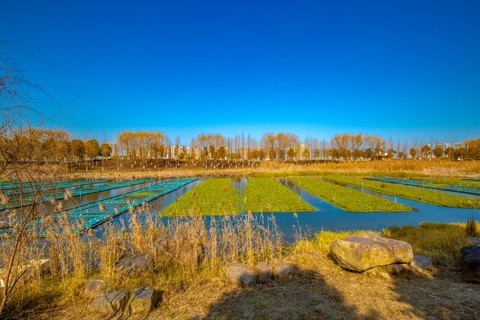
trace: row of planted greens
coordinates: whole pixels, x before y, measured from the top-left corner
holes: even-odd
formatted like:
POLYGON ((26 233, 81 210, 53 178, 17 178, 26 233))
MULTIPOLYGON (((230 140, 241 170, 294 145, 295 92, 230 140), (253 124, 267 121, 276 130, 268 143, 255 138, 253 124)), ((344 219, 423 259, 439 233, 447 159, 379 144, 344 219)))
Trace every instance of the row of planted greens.
POLYGON ((208 179, 198 186, 191 190, 161 213, 165 216, 181 216, 202 215, 206 216, 219 215, 230 215, 245 211, 250 212, 295 212, 316 211, 313 207, 304 201, 295 193, 272 178, 250 178, 244 192, 240 192, 233 187, 233 180, 229 178, 220 178, 216 179, 208 179))
MULTIPOLYGON (((457 208, 480 208, 480 200, 459 195, 449 194, 431 190, 412 187, 425 184, 438 186, 439 182, 415 181, 399 185, 397 180, 387 178, 383 181, 376 181, 359 178, 329 175, 322 179, 309 177, 293 177, 285 179, 289 182, 330 204, 350 212, 406 212, 414 210, 412 207, 354 189, 360 187, 383 194, 438 206, 457 208)), ((245 189, 237 190, 233 187, 233 182, 231 178, 209 179, 189 192, 164 211, 163 215, 169 216, 237 214, 241 212, 311 212, 317 210, 302 199, 299 195, 283 185, 274 178, 266 178, 250 177, 245 189)), ((473 188, 474 181, 467 181, 465 187, 473 188)))
POLYGON ((412 211, 412 208, 401 204, 355 190, 350 189, 342 186, 333 184, 316 178, 300 177, 295 178, 286 179, 301 188, 331 204, 351 212, 403 212, 412 211))
POLYGON ((376 181, 353 177, 331 176, 327 176, 327 179, 334 182, 363 188, 383 194, 399 197, 415 201, 433 205, 454 208, 480 208, 480 200, 468 197, 419 188, 403 185, 394 184, 387 181, 376 181))
MULTIPOLYGON (((302 199, 300 195, 296 193, 273 178, 249 178, 245 190, 236 190, 233 186, 233 181, 229 177, 219 179, 209 179, 190 191, 165 210, 162 215, 167 216, 216 215, 237 214, 241 212, 269 213, 274 212, 312 212, 317 210, 302 199)), ((300 177, 286 179, 290 182, 331 204, 351 212, 403 212, 412 211, 412 208, 398 203, 313 178, 300 177)))
POLYGON ((431 180, 417 179, 419 180, 402 179, 387 177, 374 177, 368 178, 369 180, 385 182, 412 186, 433 189, 455 192, 471 194, 480 195, 480 185, 474 186, 478 183, 467 181, 465 184, 465 180, 449 179, 438 179, 436 183, 435 180, 431 180), (450 181, 450 184, 445 182, 450 181))

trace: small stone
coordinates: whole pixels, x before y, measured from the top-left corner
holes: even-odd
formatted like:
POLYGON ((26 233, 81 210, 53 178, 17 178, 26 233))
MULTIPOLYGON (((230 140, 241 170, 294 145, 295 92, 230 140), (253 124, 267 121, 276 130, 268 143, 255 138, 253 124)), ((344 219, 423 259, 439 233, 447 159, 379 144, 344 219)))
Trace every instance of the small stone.
POLYGON ((253 286, 257 281, 257 277, 253 271, 248 268, 245 264, 239 264, 235 264, 227 268, 226 273, 227 277, 230 282, 242 287, 253 286))
POLYGON ((255 269, 258 275, 258 278, 260 282, 266 282, 273 278, 273 267, 266 262, 259 262, 255 265, 255 269))
POLYGON ((386 266, 386 269, 389 274, 399 274, 405 272, 409 270, 409 265, 407 264, 391 264, 393 265, 386 266))
POLYGON ((83 294, 87 299, 91 299, 103 293, 106 287, 106 283, 102 280, 96 279, 90 279, 92 280, 88 280, 83 290, 83 294))
POLYGON ((468 237, 465 239, 466 241, 469 245, 473 245, 480 246, 480 237, 468 237))
POLYGON ((461 268, 463 280, 467 282, 480 283, 480 246, 472 245, 464 247, 460 250, 462 258, 461 263, 461 268))
POLYGON ((431 270, 433 267, 432 259, 428 257, 421 255, 415 255, 410 263, 410 267, 415 271, 420 271, 420 272, 428 270, 431 270))
POLYGON ((139 288, 134 291, 131 301, 129 306, 131 314, 147 314, 156 307, 158 302, 160 298, 160 293, 152 288, 139 288))
POLYGON ((297 270, 294 264, 283 262, 278 262, 274 267, 275 273, 278 277, 283 278, 281 277, 291 276, 297 273, 297 270))
POLYGON ((96 297, 89 307, 89 310, 93 312, 100 313, 106 315, 114 315, 124 309, 129 299, 129 292, 124 290, 114 291, 106 292, 96 297))
POLYGON ((153 265, 153 257, 149 254, 142 254, 138 255, 129 255, 125 256, 116 262, 115 265, 116 270, 120 275, 127 276, 135 276, 139 275, 145 271, 153 265))

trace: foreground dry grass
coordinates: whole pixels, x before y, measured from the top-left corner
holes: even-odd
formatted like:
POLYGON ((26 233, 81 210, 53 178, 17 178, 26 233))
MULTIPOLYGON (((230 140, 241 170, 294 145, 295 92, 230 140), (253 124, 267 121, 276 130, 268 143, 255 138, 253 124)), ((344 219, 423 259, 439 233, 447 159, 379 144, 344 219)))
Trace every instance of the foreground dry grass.
MULTIPOLYGON (((465 244, 462 240, 465 230, 465 225, 441 225, 427 224, 418 228, 396 228, 385 232, 389 237, 408 240, 413 244, 415 252, 432 256, 437 270, 427 275, 404 274, 392 276, 365 273, 359 274, 343 270, 328 257, 328 251, 331 241, 352 234, 347 232, 341 233, 323 232, 312 238, 299 241, 285 250, 281 257, 298 265, 298 274, 288 279, 283 279, 249 288, 238 288, 228 283, 223 272, 225 265, 220 266, 215 273, 208 272, 192 275, 188 282, 177 284, 164 292, 162 305, 149 315, 147 319, 479 319, 480 287, 462 282, 458 266, 459 248, 465 244)), ((68 295, 63 295, 54 290, 45 292, 30 311, 23 311, 21 318, 38 319, 104 319, 86 311, 87 302, 77 296, 83 281, 76 283, 64 282, 64 285, 73 285, 77 288, 68 295), (45 301, 42 310, 37 308, 42 305, 39 301, 45 301)), ((162 274, 149 276, 162 278, 162 274)), ((157 281, 151 277, 152 284, 157 281)))

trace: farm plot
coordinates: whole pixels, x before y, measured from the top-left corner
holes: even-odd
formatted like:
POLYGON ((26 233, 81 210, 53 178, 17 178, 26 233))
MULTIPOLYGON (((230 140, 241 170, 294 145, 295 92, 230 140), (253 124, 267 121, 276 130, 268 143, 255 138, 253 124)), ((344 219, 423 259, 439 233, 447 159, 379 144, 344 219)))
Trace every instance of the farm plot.
POLYGON ((282 185, 273 178, 249 178, 248 181, 244 196, 244 211, 253 212, 312 212, 316 210, 313 207, 301 199, 299 195, 282 185))
POLYGON ((201 216, 213 216, 238 214, 240 210, 238 205, 240 200, 237 190, 233 188, 232 179, 228 178, 216 178, 207 180, 191 190, 162 212, 162 216, 188 216, 192 215, 201 216))
POLYGON ((327 179, 333 181, 350 185, 360 187, 382 193, 424 203, 440 206, 454 208, 480 208, 480 200, 470 198, 461 196, 443 193, 435 191, 388 183, 357 178, 334 176, 328 176, 327 179))
POLYGON ((81 185, 75 186, 71 189, 67 187, 63 190, 55 192, 46 193, 40 197, 39 195, 30 195, 22 197, 14 197, 10 199, 6 205, 0 205, 0 210, 11 209, 30 205, 35 202, 45 202, 55 200, 60 200, 65 198, 67 194, 71 197, 83 196, 85 195, 131 186, 152 182, 153 180, 132 180, 113 183, 109 183, 106 180, 90 184, 89 186, 83 187, 81 185))
POLYGON ((413 211, 410 207, 400 204, 381 198, 344 187, 313 178, 298 177, 296 178, 288 178, 287 180, 302 188, 325 201, 330 203, 347 211, 354 212, 402 212, 413 211))
POLYGON ((474 188, 480 188, 480 179, 476 180, 475 179, 475 178, 464 179, 452 178, 445 178, 429 177, 427 178, 421 177, 417 178, 413 180, 428 181, 434 183, 435 185, 452 186, 464 186, 474 188))
POLYGON ((93 186, 109 182, 106 180, 93 180, 91 181, 84 181, 70 182, 66 181, 48 182, 31 182, 17 183, 13 182, 4 186, 0 185, 1 192, 7 196, 14 196, 25 195, 38 192, 43 192, 67 189, 67 188, 72 189, 85 186, 91 185, 93 186))
MULTIPOLYGON (((45 236, 49 233, 54 233, 61 234, 67 231, 75 233, 80 233, 86 230, 93 228, 122 214, 131 211, 136 208, 144 205, 147 210, 147 203, 166 194, 174 191, 196 180, 195 178, 180 178, 165 181, 158 183, 143 189, 127 193, 85 205, 40 219, 28 226, 30 228, 36 228, 36 233, 40 236, 45 236)), ((0 237, 7 235, 11 235, 16 231, 12 228, 0 230, 0 237)))
POLYGON ((457 192, 462 193, 466 193, 471 194, 480 195, 480 188, 476 187, 471 187, 476 183, 457 179, 452 179, 444 178, 428 180, 425 179, 417 180, 400 179, 383 177, 381 178, 368 178, 369 180, 399 184, 421 187, 426 188, 457 192))

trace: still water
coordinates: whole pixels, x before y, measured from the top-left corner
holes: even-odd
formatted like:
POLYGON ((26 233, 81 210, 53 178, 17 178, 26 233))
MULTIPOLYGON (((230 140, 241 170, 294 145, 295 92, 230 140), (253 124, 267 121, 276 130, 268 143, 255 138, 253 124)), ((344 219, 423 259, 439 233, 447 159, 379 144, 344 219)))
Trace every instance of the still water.
MULTIPOLYGON (((480 209, 444 208, 380 194, 367 190, 357 189, 363 192, 372 194, 412 207, 415 211, 403 213, 356 213, 348 212, 327 203, 305 191, 282 179, 278 179, 281 183, 295 192, 305 201, 312 205, 317 211, 308 213, 283 213, 253 214, 260 221, 267 220, 264 215, 273 216, 286 241, 292 241, 300 232, 303 236, 324 230, 336 231, 347 230, 379 230, 392 226, 403 226, 407 225, 416 226, 423 222, 451 223, 464 222, 469 218, 480 220, 480 209)), ((163 222, 167 223, 170 218, 162 218, 161 212, 184 194, 202 182, 202 178, 185 186, 173 192, 163 196, 149 203, 149 213, 140 216, 143 221, 148 215, 152 215, 156 218, 161 218, 163 222)), ((115 225, 129 225, 130 214, 124 214, 109 222, 115 225)), ((234 181, 234 186, 241 194, 246 184, 246 178, 238 177, 234 181)), ((208 225, 211 220, 220 218, 204 217, 205 221, 208 225)), ((91 202, 101 199, 92 197, 84 200, 91 202)), ((124 188, 128 190, 115 190, 116 195, 131 189, 124 188)), ((108 197, 111 193, 103 195, 89 195, 100 197, 108 197)), ((131 187, 138 190, 142 185, 131 187)), ((102 232, 102 225, 98 231, 102 232)), ((468 195, 471 197, 480 198, 476 196, 468 195)))

